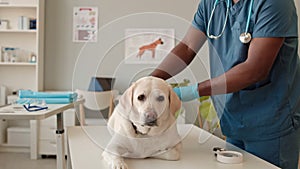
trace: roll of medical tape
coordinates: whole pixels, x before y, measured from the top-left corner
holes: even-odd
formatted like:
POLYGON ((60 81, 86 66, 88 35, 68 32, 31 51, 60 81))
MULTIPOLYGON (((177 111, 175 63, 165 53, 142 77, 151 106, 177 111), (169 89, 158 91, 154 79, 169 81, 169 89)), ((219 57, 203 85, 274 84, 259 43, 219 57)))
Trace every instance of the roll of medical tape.
POLYGON ((243 157, 242 153, 241 153, 234 151, 221 151, 217 153, 217 158, 216 156, 217 161, 228 164, 235 164, 242 163, 243 159, 243 157))

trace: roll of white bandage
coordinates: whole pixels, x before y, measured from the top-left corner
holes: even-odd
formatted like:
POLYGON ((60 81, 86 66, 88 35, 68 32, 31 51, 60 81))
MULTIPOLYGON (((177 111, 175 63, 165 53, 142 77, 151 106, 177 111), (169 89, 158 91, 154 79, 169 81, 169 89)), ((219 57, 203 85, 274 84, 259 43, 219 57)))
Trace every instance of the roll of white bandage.
POLYGON ((228 164, 235 164, 242 163, 243 159, 243 154, 235 151, 219 151, 218 153, 217 151, 216 157, 217 161, 228 164))

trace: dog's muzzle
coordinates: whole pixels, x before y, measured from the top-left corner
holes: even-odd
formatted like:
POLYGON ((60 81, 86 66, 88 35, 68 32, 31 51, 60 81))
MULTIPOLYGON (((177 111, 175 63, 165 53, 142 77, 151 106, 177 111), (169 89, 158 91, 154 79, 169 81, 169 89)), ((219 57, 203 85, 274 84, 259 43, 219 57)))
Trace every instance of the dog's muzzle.
POLYGON ((145 115, 144 119, 145 125, 150 126, 157 126, 157 113, 155 112, 150 111, 148 112, 147 112, 143 115, 145 115))

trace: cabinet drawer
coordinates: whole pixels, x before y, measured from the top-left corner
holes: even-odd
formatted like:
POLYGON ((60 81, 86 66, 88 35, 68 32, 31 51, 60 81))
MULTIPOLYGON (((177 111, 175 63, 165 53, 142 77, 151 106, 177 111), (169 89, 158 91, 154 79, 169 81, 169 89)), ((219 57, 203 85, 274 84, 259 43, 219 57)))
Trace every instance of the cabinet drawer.
POLYGON ((40 126, 47 126, 55 128, 57 126, 56 123, 56 117, 54 116, 50 116, 52 117, 49 117, 40 121, 40 126))
MULTIPOLYGON (((56 155, 57 153, 57 145, 56 140, 39 140, 38 153, 38 154, 43 155, 56 155)), ((67 155, 67 145, 65 140, 65 155, 67 155)))
MULTIPOLYGON (((56 140, 56 128, 54 127, 45 126, 41 126, 39 132, 39 139, 46 140, 56 140)), ((67 128, 64 128, 64 135, 66 139, 67 128)))
MULTIPOLYGON (((64 111, 63 116, 64 114, 64 126, 74 126, 75 124, 75 110, 73 109, 68 110, 64 111)), ((56 120, 56 116, 52 116, 47 118, 46 119, 40 120, 40 126, 44 126, 55 127, 57 126, 56 120)))
POLYGON ((55 155, 57 151, 56 148, 57 150, 57 145, 55 140, 39 140, 39 144, 38 149, 39 154, 50 155, 55 155))
POLYGON ((45 126, 41 126, 39 130, 39 139, 51 139, 55 140, 56 136, 55 137, 56 133, 56 127, 45 126))

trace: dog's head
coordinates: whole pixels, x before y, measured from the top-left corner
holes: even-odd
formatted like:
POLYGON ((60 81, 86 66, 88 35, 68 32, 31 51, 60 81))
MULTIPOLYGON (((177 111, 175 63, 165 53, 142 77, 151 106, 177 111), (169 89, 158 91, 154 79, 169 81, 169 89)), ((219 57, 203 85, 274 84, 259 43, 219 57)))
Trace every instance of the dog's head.
POLYGON ((157 44, 164 44, 164 43, 160 37, 157 42, 159 43, 157 44))
POLYGON ((122 112, 125 117, 129 119, 132 123, 138 127, 146 127, 148 128, 162 125, 166 121, 170 118, 174 118, 175 112, 180 109, 181 103, 178 97, 172 89, 170 85, 163 80, 155 77, 145 77, 140 79, 130 86, 121 97, 119 103, 123 110, 122 112))

